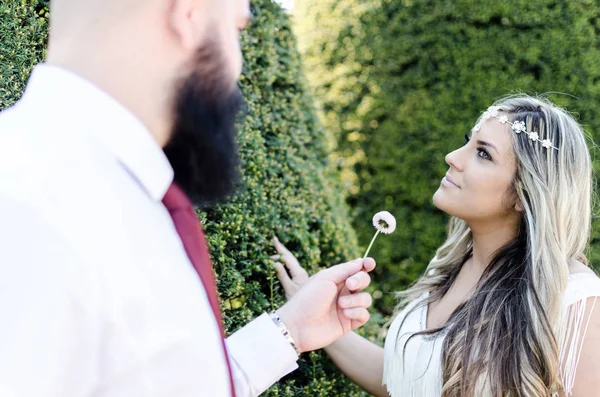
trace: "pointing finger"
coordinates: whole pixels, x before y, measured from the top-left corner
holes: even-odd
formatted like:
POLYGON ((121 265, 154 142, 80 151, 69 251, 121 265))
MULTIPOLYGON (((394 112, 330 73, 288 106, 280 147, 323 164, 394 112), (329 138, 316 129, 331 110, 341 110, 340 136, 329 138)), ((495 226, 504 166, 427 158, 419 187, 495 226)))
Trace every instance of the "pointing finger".
POLYGON ((287 272, 283 264, 277 261, 274 265, 277 272, 276 274, 285 291, 286 290, 293 287, 294 285, 293 281, 292 281, 287 272))
POLYGON ((292 277, 296 277, 297 275, 301 275, 305 273, 305 269, 301 266, 296 257, 281 243, 277 237, 273 239, 276 249, 279 253, 280 260, 282 260, 285 265, 289 270, 292 277))

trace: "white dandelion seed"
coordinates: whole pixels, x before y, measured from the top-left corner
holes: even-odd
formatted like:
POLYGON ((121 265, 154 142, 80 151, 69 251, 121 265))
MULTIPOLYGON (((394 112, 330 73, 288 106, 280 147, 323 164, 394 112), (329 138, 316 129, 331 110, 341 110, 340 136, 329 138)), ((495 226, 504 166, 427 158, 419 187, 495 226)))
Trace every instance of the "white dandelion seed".
POLYGON ((394 232, 396 227, 396 219, 392 214, 387 211, 382 211, 375 214, 373 218, 373 225, 376 229, 382 233, 386 234, 390 234, 394 232))
POLYGON ((387 211, 382 211, 374 214, 372 221, 373 225, 377 230, 363 258, 366 258, 369 252, 372 247, 375 240, 379 233, 390 234, 394 232, 396 228, 396 219, 392 214, 387 211))

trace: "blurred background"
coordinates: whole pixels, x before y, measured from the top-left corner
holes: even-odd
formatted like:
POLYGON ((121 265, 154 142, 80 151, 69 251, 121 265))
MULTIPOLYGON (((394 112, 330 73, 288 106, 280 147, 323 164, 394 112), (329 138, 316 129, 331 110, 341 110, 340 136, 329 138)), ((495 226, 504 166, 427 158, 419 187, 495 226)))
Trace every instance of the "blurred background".
MULTIPOLYGON (((294 21, 308 81, 315 93, 322 121, 335 137, 337 146, 335 153, 347 191, 352 220, 361 245, 367 243, 372 232, 367 220, 374 212, 385 209, 396 215, 400 226, 397 232, 377 241, 374 253, 378 259, 377 282, 383 297, 375 304, 385 314, 391 313, 393 306, 392 292, 405 287, 419 275, 444 238, 447 216, 432 207, 431 198, 447 168, 443 155, 463 144, 464 136, 487 107, 502 96, 515 93, 546 94, 551 100, 575 113, 592 139, 599 135, 600 68, 598 3, 590 1, 511 1, 307 0, 296 3, 294 21)), ((599 263, 597 221, 589 255, 592 263, 599 263)))
MULTIPOLYGON (((434 208, 430 200, 447 168, 443 156, 464 143, 463 135, 471 129, 479 115, 498 98, 513 93, 543 94, 575 114, 593 141, 600 139, 600 8, 595 0, 512 0, 508 1, 452 0, 254 0, 255 22, 241 37, 246 65, 240 82, 249 110, 240 120, 239 137, 244 186, 229 205, 197 211, 206 229, 217 276, 227 330, 231 333, 257 315, 280 306, 285 301, 268 257, 274 253, 270 239, 276 234, 311 272, 362 255, 374 232, 370 219, 376 211, 387 210, 395 215, 399 224, 396 233, 378 238, 370 254, 378 261, 372 291, 375 298, 372 321, 360 333, 381 344, 386 322, 395 307, 394 293, 417 279, 444 239, 447 216, 434 208)), ((34 64, 44 59, 48 22, 48 0, 0 0, 0 110, 17 101, 34 64)), ((303 356, 299 370, 269 390, 267 396, 365 396, 336 370, 321 351, 303 356)), ((592 264, 600 264, 599 222, 595 216, 589 258, 592 264)))

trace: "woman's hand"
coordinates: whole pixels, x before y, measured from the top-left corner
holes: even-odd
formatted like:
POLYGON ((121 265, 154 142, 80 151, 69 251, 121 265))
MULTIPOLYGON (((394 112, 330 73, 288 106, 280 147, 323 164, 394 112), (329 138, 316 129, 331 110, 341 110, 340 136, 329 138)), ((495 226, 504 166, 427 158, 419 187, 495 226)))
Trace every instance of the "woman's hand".
POLYGON ((285 291, 288 302, 277 311, 293 337, 300 352, 310 351, 326 347, 336 340, 366 323, 369 318, 368 310, 372 302, 371 296, 363 290, 372 282, 369 273, 377 266, 372 258, 358 259, 322 270, 309 278, 308 274, 295 257, 278 239, 274 237, 274 244, 279 254, 271 257, 276 263, 277 275, 285 291))
POLYGON ((276 249, 279 254, 270 257, 275 261, 275 267, 277 271, 277 276, 283 286, 287 301, 294 295, 309 278, 308 274, 304 268, 299 263, 296 257, 281 243, 277 237, 274 237, 274 244, 276 249))

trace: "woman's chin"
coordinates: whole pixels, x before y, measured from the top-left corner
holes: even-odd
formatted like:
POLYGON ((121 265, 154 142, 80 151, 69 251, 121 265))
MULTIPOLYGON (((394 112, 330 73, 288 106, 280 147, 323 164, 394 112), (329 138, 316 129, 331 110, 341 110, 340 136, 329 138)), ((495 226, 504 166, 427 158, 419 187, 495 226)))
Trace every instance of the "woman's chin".
POLYGON ((448 197, 446 197, 444 190, 440 187, 434 194, 432 200, 434 206, 440 210, 452 216, 456 216, 453 210, 453 206, 448 197))
POLYGON ((443 190, 442 191, 441 186, 434 194, 432 198, 432 203, 433 201, 434 206, 443 211, 445 211, 445 209, 443 208, 446 201, 443 190))

